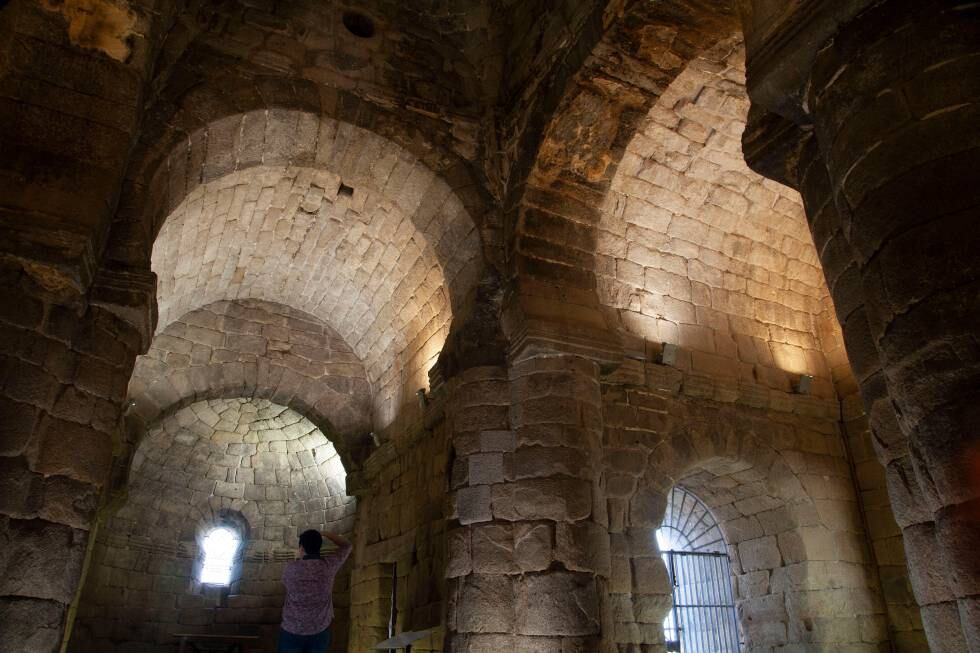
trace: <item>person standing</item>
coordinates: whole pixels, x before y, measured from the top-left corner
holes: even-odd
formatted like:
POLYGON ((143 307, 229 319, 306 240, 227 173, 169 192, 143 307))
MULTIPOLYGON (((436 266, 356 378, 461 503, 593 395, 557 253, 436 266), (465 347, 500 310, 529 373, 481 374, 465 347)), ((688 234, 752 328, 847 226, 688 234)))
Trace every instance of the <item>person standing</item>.
POLYGON ((352 544, 343 537, 327 532, 321 533, 315 530, 306 530, 299 536, 299 554, 301 558, 288 564, 283 573, 283 582, 286 590, 279 641, 279 653, 323 653, 329 650, 332 638, 330 627, 334 617, 333 588, 336 575, 352 551, 352 544), (320 552, 324 536, 338 547, 337 551, 323 558, 320 552))

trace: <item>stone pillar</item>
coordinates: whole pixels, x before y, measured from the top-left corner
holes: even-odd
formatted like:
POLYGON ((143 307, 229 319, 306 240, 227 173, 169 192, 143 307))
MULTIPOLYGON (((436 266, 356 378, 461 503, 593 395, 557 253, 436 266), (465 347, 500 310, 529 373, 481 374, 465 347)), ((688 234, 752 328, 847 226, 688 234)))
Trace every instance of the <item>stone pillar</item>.
MULTIPOLYGON (((927 519, 910 458, 907 439, 899 426, 887 387, 879 351, 870 334, 868 312, 862 289, 860 267, 851 244, 843 230, 841 218, 833 199, 827 170, 814 141, 808 138, 799 158, 799 185, 814 241, 834 303, 836 314, 844 334, 849 363, 860 388, 863 407, 857 408, 845 397, 845 428, 849 436, 865 422, 870 426, 877 458, 884 467, 890 492, 890 507, 899 525, 904 527, 927 519)), ((900 651, 929 651, 922 637, 917 606, 907 596, 907 582, 904 564, 902 568, 882 577, 882 592, 889 611, 893 642, 900 651)), ((871 515, 878 524, 884 516, 871 515)), ((888 552, 875 551, 877 557, 888 552)))
MULTIPOLYGON (((813 128, 816 146, 801 158, 801 182, 815 239, 842 324, 848 352, 861 385, 882 462, 886 464, 892 504, 903 530, 911 577, 933 651, 980 651, 980 561, 976 544, 980 539, 980 352, 976 337, 980 315, 980 232, 975 225, 980 193, 975 174, 980 162, 980 7, 971 2, 890 0, 838 21, 807 18, 811 30, 834 29, 793 42, 823 44, 808 56, 811 63, 802 117, 774 103, 766 107, 813 128)), ((787 39, 772 38, 749 57, 750 94, 755 100, 772 93, 778 76, 752 61, 776 61, 779 48, 793 47, 787 39)))
POLYGON ((939 651, 980 650, 980 554, 980 481, 977 464, 980 457, 980 353, 976 337, 980 314, 980 233, 975 224, 980 195, 975 173, 980 157, 980 8, 966 3, 892 1, 860 15, 817 54, 812 73, 809 104, 838 211, 859 268, 859 285, 866 302, 866 325, 845 330, 845 340, 860 337, 878 348, 886 387, 908 439, 908 456, 888 461, 892 493, 919 499, 914 515, 904 516, 906 545, 914 584, 932 649, 939 651))
POLYGON ((0 273, 0 412, 0 643, 0 651, 56 651, 61 641, 68 608, 79 586, 93 520, 109 477, 119 433, 120 416, 133 363, 148 334, 121 317, 119 306, 111 303, 111 283, 97 283, 89 301, 64 302, 40 289, 23 272, 0 273))
POLYGON ((600 599, 606 592, 610 558, 605 501, 599 486, 601 423, 598 367, 594 362, 572 355, 536 355, 502 368, 474 368, 461 374, 451 391, 455 460, 453 470, 454 517, 460 525, 450 535, 448 574, 450 578, 450 648, 455 651, 598 651, 602 621, 600 599))
POLYGON ((159 37, 166 33, 170 7, 139 8, 140 3, 96 3, 98 18, 75 4, 5 3, 0 14, 0 137, 5 155, 0 162, 0 449, 0 651, 54 651, 61 640, 66 613, 79 583, 91 523, 109 474, 119 416, 133 362, 153 326, 146 328, 152 303, 152 276, 109 273, 99 263, 144 104, 143 90, 159 37), (135 289, 138 301, 134 306, 126 298, 135 289))

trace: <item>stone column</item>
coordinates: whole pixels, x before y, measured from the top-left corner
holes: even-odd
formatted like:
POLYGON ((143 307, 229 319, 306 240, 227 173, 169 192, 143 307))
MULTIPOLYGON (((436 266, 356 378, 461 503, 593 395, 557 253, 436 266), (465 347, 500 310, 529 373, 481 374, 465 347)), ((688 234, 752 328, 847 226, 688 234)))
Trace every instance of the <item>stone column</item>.
POLYGON ((79 582, 92 520, 109 475, 117 426, 133 362, 148 333, 153 294, 152 275, 111 272, 102 269, 101 257, 144 104, 143 90, 159 38, 165 34, 171 8, 162 3, 144 10, 139 3, 100 3, 98 19, 74 5, 29 2, 4 4, 0 14, 0 137, 5 155, 0 158, 0 446, 0 651, 55 651, 61 639, 67 611, 79 582))
MULTIPOLYGON (((773 96, 782 79, 774 62, 789 60, 782 51, 794 47, 788 40, 772 37, 749 55, 750 96, 769 99, 767 107, 813 129, 817 147, 801 158, 801 181, 815 238, 842 323, 847 349, 861 386, 882 461, 886 464, 893 507, 903 528, 912 581, 932 651, 980 651, 980 561, 976 544, 980 539, 980 355, 976 335, 980 317, 980 235, 975 223, 980 197, 976 171, 980 163, 980 7, 969 2, 889 0, 858 13, 856 1, 799 10, 799 26, 812 32, 793 41, 802 52, 816 43, 816 49, 796 59, 810 63, 805 88, 781 88, 787 97, 806 96, 799 114, 786 109, 773 96), (818 195, 832 200, 816 204, 818 195)), ((792 27, 792 16, 775 29, 776 34, 792 27)))
MULTIPOLYGON (((862 287, 860 266, 853 248, 844 231, 840 215, 834 202, 826 166, 813 139, 807 139, 799 160, 799 187, 805 204, 807 217, 845 340, 849 363, 859 387, 864 406, 857 416, 853 408, 844 414, 850 416, 844 427, 849 430, 866 420, 872 432, 875 452, 886 473, 891 509, 899 526, 906 527, 930 519, 921 499, 921 491, 913 469, 906 436, 899 425, 887 387, 880 354, 870 332, 868 312, 862 287)), ((882 578, 884 599, 888 605, 894 643, 903 651, 928 651, 922 637, 914 603, 909 600, 904 566, 889 578, 882 578)), ((853 403, 845 398, 845 406, 853 403)), ((876 523, 883 519, 875 516, 876 523)))
POLYGON ((125 313, 113 298, 112 283, 97 283, 89 301, 61 302, 36 286, 21 272, 0 273, 0 409, 0 641, 0 651, 56 651, 62 639, 68 609, 80 584, 92 523, 109 479, 115 445, 119 443, 120 416, 135 357, 144 345, 149 329, 141 330, 119 315, 125 313))
POLYGON ((865 299, 867 324, 845 331, 845 339, 861 338, 875 344, 880 354, 885 385, 908 439, 908 460, 888 460, 892 494, 915 496, 920 504, 904 529, 911 574, 931 645, 937 651, 980 650, 980 554, 980 481, 977 463, 980 458, 980 353, 976 342, 980 316, 980 231, 976 226, 980 189, 976 174, 980 158, 980 7, 965 3, 892 1, 878 6, 850 22, 817 54, 812 73, 809 104, 841 222, 857 261, 860 288, 865 299))
POLYGON ((598 368, 594 362, 576 356, 539 354, 502 368, 475 368, 462 373, 452 391, 455 461, 453 470, 454 514, 460 525, 450 535, 448 574, 451 580, 449 626, 451 651, 598 651, 602 618, 600 599, 605 593, 610 559, 605 501, 599 486, 601 422, 598 368))

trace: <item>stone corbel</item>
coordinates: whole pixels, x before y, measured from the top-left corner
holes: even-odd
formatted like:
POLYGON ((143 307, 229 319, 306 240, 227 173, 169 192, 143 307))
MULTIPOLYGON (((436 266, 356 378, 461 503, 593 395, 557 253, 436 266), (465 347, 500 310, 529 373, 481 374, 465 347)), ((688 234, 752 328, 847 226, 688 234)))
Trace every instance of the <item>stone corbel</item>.
POLYGON ((54 302, 67 303, 82 298, 91 284, 96 271, 96 259, 90 242, 82 235, 49 222, 38 216, 26 216, 21 213, 0 210, 0 263, 19 268, 41 289, 50 295, 54 302))
POLYGON ((778 114, 771 113, 753 102, 750 108, 745 129, 742 136, 742 151, 747 164, 752 170, 765 177, 797 190, 800 182, 798 171, 801 154, 812 133, 811 127, 802 127, 778 114))
POLYGON ((118 266, 104 266, 98 271, 90 293, 89 304, 105 309, 133 327, 141 336, 141 353, 145 353, 148 349, 157 323, 156 276, 152 271, 118 266))
POLYGON ((833 37, 841 25, 847 23, 865 9, 874 4, 876 0, 811 0, 789 4, 784 0, 741 0, 743 27, 746 45, 747 91, 753 102, 798 124, 806 124, 808 112, 804 99, 812 65, 818 50, 833 37))
POLYGON ((500 365, 505 363, 507 345, 500 325, 502 282, 496 271, 489 271, 456 310, 450 332, 436 363, 428 372, 430 393, 438 393, 447 381, 455 377, 461 372, 472 367, 500 365))

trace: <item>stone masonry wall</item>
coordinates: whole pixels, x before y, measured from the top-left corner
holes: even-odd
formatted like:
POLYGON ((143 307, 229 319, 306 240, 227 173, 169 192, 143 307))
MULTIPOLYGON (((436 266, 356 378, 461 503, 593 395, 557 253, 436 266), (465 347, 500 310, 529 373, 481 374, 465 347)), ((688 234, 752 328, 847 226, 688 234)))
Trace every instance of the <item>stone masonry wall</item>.
POLYGON ((894 515, 889 495, 885 469, 876 455, 873 434, 860 395, 855 392, 842 402, 843 429, 848 445, 848 451, 863 506, 866 528, 873 550, 895 650, 901 652, 917 653, 929 650, 923 627, 921 614, 911 585, 903 535, 894 515))
POLYGON ((444 416, 446 397, 442 393, 424 409, 424 417, 406 426, 406 431, 394 434, 392 440, 379 448, 365 463, 362 471, 349 477, 349 484, 358 501, 358 519, 355 530, 354 566, 351 575, 351 630, 350 651, 367 651, 387 637, 394 575, 397 592, 397 616, 395 632, 432 629, 431 635, 413 644, 413 650, 424 652, 442 651, 445 635, 446 591, 444 578, 446 566, 446 500, 449 484, 450 448, 444 416))
POLYGON ((920 610, 913 593, 901 529, 897 524, 889 494, 885 468, 875 452, 875 440, 869 415, 859 391, 859 386, 846 352, 841 334, 841 324, 837 319, 832 301, 827 297, 825 313, 817 323, 823 343, 838 343, 835 347, 826 348, 824 353, 831 371, 841 410, 841 429, 845 438, 846 450, 856 491, 861 499, 861 516, 870 546, 887 612, 891 643, 896 652, 918 653, 928 651, 920 610), (834 332, 832 336, 824 335, 829 331, 834 332))
POLYGON ((727 39, 692 62, 665 91, 627 147, 611 185, 599 226, 596 266, 600 300, 617 310, 622 328, 646 340, 677 344, 684 348, 680 364, 698 373, 757 381, 779 390, 790 390, 797 374, 814 375, 812 393, 825 397, 833 396, 832 377, 822 351, 836 343, 822 343, 816 322, 828 294, 798 194, 751 171, 742 158, 740 138, 749 104, 744 87, 744 51, 738 39, 727 39))
MULTIPOLYGON (((151 427, 134 458, 126 499, 100 529, 70 646, 70 651, 122 651, 161 652, 177 650, 173 635, 179 631, 262 635, 261 650, 272 650, 280 623, 283 592, 281 577, 284 565, 295 557, 298 534, 309 527, 349 535, 353 530, 355 500, 345 494, 345 471, 331 442, 308 420, 292 410, 263 400, 225 399, 194 403, 151 427), (227 520, 229 514, 243 523, 242 564, 229 588, 202 586, 197 580, 201 559, 200 544, 207 527, 227 520)), ((348 628, 348 573, 340 574, 336 587, 337 612, 335 634, 340 650, 344 650, 348 628)))
POLYGON ((867 652, 888 650, 887 619, 865 537, 839 427, 839 408, 836 402, 784 393, 758 384, 728 383, 658 365, 629 361, 603 380, 605 481, 613 556, 609 590, 619 647, 661 643, 661 624, 670 604, 670 589, 653 533, 661 523, 668 493, 676 483, 695 493, 711 508, 727 540, 735 578, 741 630, 748 652, 769 651, 790 645, 840 651, 867 652))
POLYGON ((151 424, 173 411, 201 399, 248 397, 267 399, 302 410, 313 422, 339 436, 337 446, 342 455, 348 455, 371 426, 370 387, 361 362, 335 330, 311 315, 278 303, 256 300, 217 301, 181 316, 158 333, 146 354, 138 358, 129 387, 129 396, 135 414, 146 424, 151 424))
POLYGON ((869 323, 865 301, 857 291, 857 268, 848 253, 849 248, 840 215, 830 198, 830 186, 825 164, 816 155, 816 146, 812 142, 805 149, 800 169, 801 187, 814 240, 833 299, 824 323, 846 334, 846 353, 843 346, 827 352, 832 365, 856 477, 865 505, 865 519, 877 558, 896 648, 911 651, 929 650, 924 634, 923 613, 911 591, 907 549, 903 536, 898 530, 909 514, 917 514, 921 493, 906 487, 906 481, 914 478, 906 441, 892 400, 885 391, 880 357, 868 331, 869 323))
POLYGON ((0 557, 0 650, 55 651, 60 644, 68 607, 76 595, 91 534, 91 525, 109 478, 114 448, 119 444, 118 429, 127 380, 140 345, 140 333, 105 308, 58 304, 21 275, 0 273, 0 452, 0 540, 4 543, 0 557))
POLYGON ((386 426, 426 381, 425 376, 446 337, 453 307, 474 283, 482 266, 478 233, 471 217, 447 183, 395 143, 349 124, 297 111, 257 111, 216 121, 180 144, 154 175, 154 184, 170 213, 153 217, 159 233, 153 246, 152 269, 159 276, 160 325, 204 304, 223 299, 256 298, 285 303, 329 321, 363 361, 376 393, 374 401, 379 427, 386 426))

